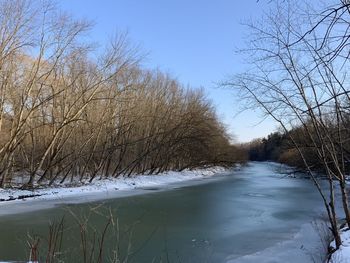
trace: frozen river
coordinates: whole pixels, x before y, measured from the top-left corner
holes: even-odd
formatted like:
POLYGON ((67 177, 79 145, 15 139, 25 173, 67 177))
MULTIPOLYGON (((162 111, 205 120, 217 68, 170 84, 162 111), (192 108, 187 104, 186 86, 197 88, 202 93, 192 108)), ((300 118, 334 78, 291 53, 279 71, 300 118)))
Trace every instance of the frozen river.
POLYGON ((128 262, 235 262, 239 263, 250 262, 318 262, 323 254, 322 245, 318 233, 323 227, 320 223, 312 224, 316 220, 320 220, 324 211, 318 193, 310 180, 289 178, 277 171, 278 165, 271 163, 252 163, 238 171, 220 176, 192 182, 192 185, 171 187, 166 190, 148 189, 146 194, 131 196, 86 204, 78 204, 33 212, 0 217, 0 260, 17 261, 28 259, 28 234, 41 236, 43 246, 48 230, 48 224, 65 216, 64 249, 63 262, 83 262, 79 254, 79 230, 72 213, 80 219, 89 217, 90 226, 101 231, 106 221, 105 215, 111 211, 118 224, 119 236, 112 232, 111 227, 105 242, 108 248, 104 253, 104 262, 108 262, 116 248, 116 237, 118 236, 120 256, 124 259, 129 246, 128 262))

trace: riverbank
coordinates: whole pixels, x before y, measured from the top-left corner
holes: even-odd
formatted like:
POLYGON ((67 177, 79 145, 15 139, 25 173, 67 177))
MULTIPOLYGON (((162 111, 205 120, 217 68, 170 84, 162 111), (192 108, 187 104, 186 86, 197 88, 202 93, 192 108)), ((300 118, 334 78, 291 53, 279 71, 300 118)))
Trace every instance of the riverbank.
MULTIPOLYGON (((350 262, 350 229, 348 229, 347 227, 341 230, 341 236, 342 244, 339 249, 334 252, 331 256, 329 263, 346 263, 350 262)), ((335 247, 335 245, 334 240, 332 243, 331 241, 330 247, 335 247)))
POLYGON ((186 170, 179 172, 175 171, 171 171, 155 175, 134 175, 130 177, 107 178, 101 180, 97 179, 92 182, 77 182, 49 187, 38 188, 33 190, 9 189, 0 189, 0 215, 13 214, 43 209, 66 203, 81 203, 113 198, 133 195, 142 194, 151 190, 157 190, 172 185, 189 183, 197 179, 202 179, 222 174, 230 170, 222 167, 211 167, 202 169, 186 170))

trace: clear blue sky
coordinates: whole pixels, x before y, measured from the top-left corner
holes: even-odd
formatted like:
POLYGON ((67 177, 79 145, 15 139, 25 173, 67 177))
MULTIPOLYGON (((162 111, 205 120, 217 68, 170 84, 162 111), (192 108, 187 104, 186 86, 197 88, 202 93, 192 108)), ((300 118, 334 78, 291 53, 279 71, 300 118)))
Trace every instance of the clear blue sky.
POLYGON ((77 18, 85 18, 96 23, 90 35, 94 40, 100 43, 107 41, 109 36, 119 31, 127 31, 133 43, 139 44, 148 55, 144 63, 147 68, 157 68, 170 73, 182 83, 195 87, 204 87, 208 95, 216 107, 219 116, 228 127, 230 132, 235 135, 237 141, 248 141, 254 138, 264 136, 273 131, 276 127, 270 120, 259 124, 262 114, 258 112, 244 112, 237 116, 239 102, 233 91, 218 89, 216 84, 223 80, 229 75, 238 72, 242 69, 242 58, 234 52, 244 45, 245 28, 240 23, 250 18, 258 18, 264 10, 268 8, 268 1, 244 0, 94 0, 61 0, 57 3, 63 10, 67 11, 77 18))

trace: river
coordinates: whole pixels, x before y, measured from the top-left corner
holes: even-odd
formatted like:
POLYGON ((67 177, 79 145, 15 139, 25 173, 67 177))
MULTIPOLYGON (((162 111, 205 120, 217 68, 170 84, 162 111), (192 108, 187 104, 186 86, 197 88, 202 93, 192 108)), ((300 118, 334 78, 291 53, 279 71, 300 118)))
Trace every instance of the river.
POLYGON ((65 262, 83 262, 79 246, 80 235, 77 222, 89 218, 90 234, 95 228, 100 233, 107 222, 107 215, 113 214, 113 222, 108 229, 105 242, 106 249, 103 254, 103 262, 108 262, 119 244, 120 257, 124 260, 129 253, 128 262, 229 262, 233 263, 252 262, 317 262, 323 253, 322 243, 318 234, 324 230, 321 221, 324 213, 320 199, 311 181, 304 179, 290 178, 280 173, 280 166, 273 163, 260 163, 252 162, 239 171, 192 182, 188 185, 173 185, 165 189, 148 189, 146 194, 125 197, 90 203, 72 204, 33 212, 2 216, 0 218, 0 261, 22 261, 28 259, 28 236, 40 235, 41 239, 40 244, 45 245, 49 222, 59 221, 64 215, 63 253, 61 256, 65 262), (311 223, 316 220, 317 224, 311 223))

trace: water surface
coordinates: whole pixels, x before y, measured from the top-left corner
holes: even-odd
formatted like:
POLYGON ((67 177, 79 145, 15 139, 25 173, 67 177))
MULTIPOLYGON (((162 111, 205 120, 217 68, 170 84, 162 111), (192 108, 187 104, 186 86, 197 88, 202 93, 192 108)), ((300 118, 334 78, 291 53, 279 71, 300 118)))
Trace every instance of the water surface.
POLYGON ((225 175, 196 182, 189 186, 177 187, 164 191, 156 189, 147 189, 148 194, 131 196, 86 204, 78 204, 33 212, 0 217, 0 260, 11 260, 18 261, 28 259, 28 235, 40 234, 43 245, 47 236, 49 222, 58 221, 64 216, 64 262, 82 262, 79 242, 80 238, 77 222, 89 217, 89 225, 98 231, 102 231, 107 221, 107 216, 112 212, 114 219, 114 229, 118 229, 119 235, 113 234, 111 226, 105 242, 107 249, 103 255, 105 263, 113 257, 112 250, 117 251, 119 246, 119 252, 122 259, 126 257, 126 251, 129 250, 128 262, 301 262, 311 262, 320 252, 320 241, 316 231, 311 227, 310 222, 321 217, 323 211, 320 199, 311 181, 303 179, 289 178, 275 170, 280 167, 272 163, 251 163, 246 167, 225 175))

